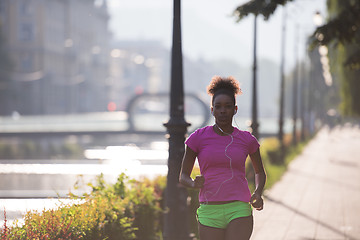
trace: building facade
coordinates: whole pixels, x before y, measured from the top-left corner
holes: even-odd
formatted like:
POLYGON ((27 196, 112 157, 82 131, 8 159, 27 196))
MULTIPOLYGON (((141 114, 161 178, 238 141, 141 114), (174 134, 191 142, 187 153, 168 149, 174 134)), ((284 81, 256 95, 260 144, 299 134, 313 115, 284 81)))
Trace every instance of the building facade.
POLYGON ((11 67, 1 70, 9 72, 10 82, 2 91, 7 93, 8 101, 4 102, 7 106, 3 109, 2 116, 16 112, 22 115, 62 114, 82 112, 105 111, 108 101, 109 58, 111 34, 108 29, 109 16, 107 10, 106 1, 72 0, 1 0, 0 7, 0 23, 5 51, 11 62, 11 67))

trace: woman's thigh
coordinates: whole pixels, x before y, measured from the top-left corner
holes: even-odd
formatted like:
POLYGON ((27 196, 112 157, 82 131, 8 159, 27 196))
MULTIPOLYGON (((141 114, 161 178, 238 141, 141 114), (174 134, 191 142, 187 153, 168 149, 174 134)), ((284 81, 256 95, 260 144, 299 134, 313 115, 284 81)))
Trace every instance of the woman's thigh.
POLYGON ((228 225, 225 232, 225 239, 228 240, 249 240, 251 236, 253 229, 253 216, 248 216, 250 217, 243 217, 232 220, 228 225))
POLYGON ((198 223, 199 232, 200 240, 225 240, 225 230, 220 228, 209 227, 201 224, 202 223, 198 223))

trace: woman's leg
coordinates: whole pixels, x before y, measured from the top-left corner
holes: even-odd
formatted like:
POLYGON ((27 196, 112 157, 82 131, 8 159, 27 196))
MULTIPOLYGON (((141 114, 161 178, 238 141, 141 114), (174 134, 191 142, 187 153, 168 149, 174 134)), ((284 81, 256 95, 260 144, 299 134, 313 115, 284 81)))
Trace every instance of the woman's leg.
POLYGON ((209 227, 198 223, 200 240, 225 240, 225 230, 220 228, 209 227))
POLYGON ((253 229, 253 216, 248 216, 250 217, 245 217, 237 218, 231 221, 228 225, 225 232, 226 240, 249 240, 251 236, 253 229))

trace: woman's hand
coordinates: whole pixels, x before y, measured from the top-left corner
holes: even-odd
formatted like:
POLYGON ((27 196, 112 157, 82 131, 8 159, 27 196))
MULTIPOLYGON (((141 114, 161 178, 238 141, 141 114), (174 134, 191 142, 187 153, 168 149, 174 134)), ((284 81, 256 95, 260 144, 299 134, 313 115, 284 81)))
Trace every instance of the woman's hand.
POLYGON ((200 175, 197 175, 193 181, 192 187, 195 188, 202 188, 204 184, 205 180, 204 176, 200 175))
POLYGON ((193 180, 190 176, 194 165, 197 154, 190 147, 186 146, 185 151, 185 152, 182 163, 182 167, 180 172, 179 181, 182 185, 186 187, 195 188, 202 187, 204 180, 201 180, 201 178, 193 180))
POLYGON ((259 211, 263 209, 263 204, 264 206, 263 198, 262 200, 261 194, 255 192, 251 197, 250 202, 251 204, 255 209, 259 211))
POLYGON ((264 201, 263 203, 262 194, 266 180, 266 176, 265 172, 261 158, 260 151, 258 148, 253 154, 249 154, 255 171, 255 190, 251 198, 250 202, 253 207, 257 210, 259 211, 263 209, 264 201))

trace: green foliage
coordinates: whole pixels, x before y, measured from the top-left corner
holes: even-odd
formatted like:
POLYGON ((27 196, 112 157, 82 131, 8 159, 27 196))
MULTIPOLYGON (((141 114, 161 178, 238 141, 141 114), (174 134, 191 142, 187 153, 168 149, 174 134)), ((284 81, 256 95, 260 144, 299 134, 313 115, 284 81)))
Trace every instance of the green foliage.
MULTIPOLYGON (((304 147, 308 141, 302 142, 294 146, 291 145, 292 140, 290 135, 284 136, 285 154, 285 161, 281 160, 280 144, 277 138, 268 138, 264 139, 261 143, 261 155, 264 166, 267 176, 266 182, 265 189, 270 189, 277 181, 281 179, 282 175, 286 172, 288 164, 299 154, 301 153, 304 147)), ((253 192, 254 188, 253 181, 249 181, 249 187, 253 192)), ((247 169, 251 167, 251 161, 247 161, 248 163, 247 169)))
POLYGON ((12 91, 10 81, 11 83, 10 73, 13 68, 13 64, 8 53, 8 52, 5 39, 2 31, 3 25, 0 18, 0 115, 5 115, 10 114, 10 102, 12 99, 12 91))
MULTIPOLYGON (((339 52, 341 60, 338 58, 329 59, 333 62, 336 61, 341 71, 336 73, 338 67, 331 66, 332 75, 336 75, 340 78, 342 99, 340 109, 344 115, 351 116, 360 116, 360 104, 359 97, 360 81, 358 81, 360 73, 360 1, 356 0, 327 0, 328 12, 328 21, 323 25, 318 27, 314 32, 310 38, 311 46, 311 50, 320 45, 327 45, 330 51, 334 50, 339 52), (344 51, 340 50, 344 47, 344 51)), ((259 0, 251 0, 237 7, 234 13, 238 22, 250 14, 263 15, 266 20, 274 13, 277 7, 293 0, 271 0, 267 1, 259 0)), ((337 98, 336 94, 332 93, 332 98, 337 98)), ((331 91, 336 93, 336 89, 331 91)), ((337 81, 336 77, 334 80, 337 81)))
MULTIPOLYGON (((318 45, 328 45, 332 42, 345 44, 346 43, 356 43, 359 48, 360 24, 360 1, 354 0, 328 0, 328 10, 331 15, 327 23, 318 27, 312 36, 312 46, 314 47, 318 45)), ((251 0, 239 6, 235 9, 234 14, 237 18, 237 22, 250 14, 259 15, 263 15, 267 21, 279 5, 283 5, 294 0, 271 0, 267 1, 259 0, 251 0)), ((360 68, 360 50, 358 47, 357 51, 354 52, 346 59, 345 64, 352 68, 360 68)))
POLYGON ((239 21, 250 14, 259 15, 263 15, 265 20, 269 19, 270 16, 275 12, 276 8, 280 5, 284 5, 288 2, 294 1, 292 0, 272 0, 268 1, 260 0, 253 0, 245 3, 237 7, 235 11, 234 10, 234 15, 237 17, 237 21, 239 21))
POLYGON ((360 82, 358 81, 360 72, 360 1, 346 0, 347 1, 333 0, 328 0, 328 4, 329 21, 325 25, 318 28, 313 35, 313 45, 321 44, 322 45, 328 45, 330 52, 331 69, 333 75, 337 76, 341 87, 341 96, 340 109, 342 114, 346 116, 360 116, 360 103, 358 94, 360 87, 360 82))
POLYGON ((83 150, 79 145, 71 143, 67 143, 67 142, 62 145, 60 154, 69 158, 76 158, 83 155, 83 150))
MULTIPOLYGON (((10 76, 10 70, 12 69, 13 65, 10 59, 8 52, 6 48, 6 42, 2 31, 3 25, 0 19, 0 92, 3 91, 9 90, 10 76)), ((6 92, 2 92, 3 94, 6 92)))
POLYGON ((337 67, 333 69, 334 74, 337 78, 340 83, 340 93, 341 97, 340 108, 342 115, 347 116, 360 116, 360 98, 359 94, 360 88, 360 83, 359 79, 360 73, 360 69, 351 69, 346 67, 342 64, 349 55, 353 52, 360 48, 353 45, 345 45, 340 44, 335 47, 330 53, 335 57, 331 59, 332 65, 337 64, 337 67))
POLYGON ((72 159, 83 158, 83 148, 77 144, 65 142, 61 145, 51 145, 45 148, 41 146, 41 143, 35 141, 30 139, 25 139, 17 143, 5 141, 0 141, 0 159, 55 159, 59 158, 64 159, 72 159))
POLYGON ((0 142, 0 158, 5 159, 9 159, 13 158, 16 154, 16 149, 14 145, 10 144, 8 144, 0 142))
POLYGON ((355 41, 356 37, 359 33, 360 23, 360 2, 352 0, 333 0, 328 2, 328 8, 330 15, 329 21, 325 25, 318 27, 313 35, 314 41, 323 45, 329 45, 333 41, 343 43, 350 43, 355 41))
POLYGON ((121 174, 115 184, 109 186, 104 180, 103 175, 98 176, 96 184, 88 184, 93 190, 90 194, 86 194, 82 196, 76 196, 72 195, 75 203, 66 205, 62 204, 57 209, 47 210, 40 212, 33 211, 26 214, 24 218, 25 222, 23 226, 15 225, 11 227, 6 226, 6 231, 0 232, 0 239, 87 239, 91 240, 106 239, 122 239, 126 240, 135 239, 143 240, 160 239, 162 224, 162 213, 161 208, 162 196, 166 181, 166 177, 159 177, 153 180, 143 179, 141 181, 129 180, 125 174, 121 174))
MULTIPOLYGON (((339 89, 341 100, 339 103, 339 108, 342 115, 354 117, 360 116, 360 98, 358 93, 360 89, 360 82, 358 81, 360 73, 360 30, 356 27, 357 31, 353 32, 354 36, 351 40, 335 40, 328 44, 329 50, 329 56, 331 65, 331 69, 334 81, 335 84, 339 84, 339 89)), ((348 1, 330 0, 332 1, 328 1, 328 9, 330 18, 333 18, 349 7, 348 1)), ((357 7, 359 12, 358 16, 360 16, 360 2, 352 3, 358 6, 352 10, 356 11, 357 7)), ((356 23, 360 25, 360 22, 356 23)), ((350 24, 348 27, 353 25, 350 24)))

